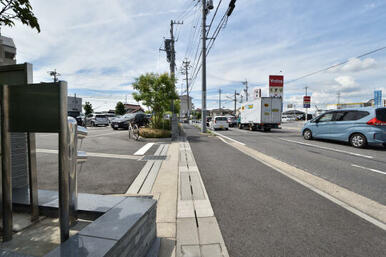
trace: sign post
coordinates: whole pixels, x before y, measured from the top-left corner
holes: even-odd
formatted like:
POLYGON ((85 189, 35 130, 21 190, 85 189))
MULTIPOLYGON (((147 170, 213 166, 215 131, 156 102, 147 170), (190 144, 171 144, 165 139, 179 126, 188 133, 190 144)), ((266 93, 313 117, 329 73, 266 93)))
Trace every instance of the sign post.
POLYGON ((308 108, 310 108, 311 104, 311 96, 304 96, 303 99, 303 108, 307 109, 306 110, 305 121, 309 120, 308 119, 308 108))
POLYGON ((283 97, 283 93, 284 77, 283 75, 270 75, 269 78, 269 96, 272 97, 283 97))

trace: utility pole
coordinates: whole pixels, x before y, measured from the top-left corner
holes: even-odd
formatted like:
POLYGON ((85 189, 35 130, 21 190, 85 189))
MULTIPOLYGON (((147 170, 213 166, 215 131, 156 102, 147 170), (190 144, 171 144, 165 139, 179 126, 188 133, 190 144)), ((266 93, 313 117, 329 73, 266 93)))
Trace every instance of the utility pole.
POLYGON ((53 77, 55 83, 56 81, 57 83, 58 79, 57 77, 62 75, 56 71, 56 69, 53 70, 55 71, 48 71, 49 74, 51 74, 49 75, 53 77))
POLYGON ((187 116, 188 122, 189 124, 190 114, 190 105, 189 88, 188 71, 190 68, 190 61, 188 61, 185 57, 185 61, 184 59, 183 64, 184 71, 183 69, 183 74, 185 74, 186 85, 187 99, 187 116))
POLYGON ((244 85, 245 85, 245 89, 244 89, 246 96, 246 102, 248 102, 248 82, 246 79, 245 81, 241 83, 244 85))
POLYGON ((206 0, 202 0, 202 113, 201 117, 202 119, 201 123, 202 123, 201 130, 202 134, 207 132, 206 123, 206 24, 207 6, 207 2, 206 0))
POLYGON ((221 87, 219 90, 219 111, 220 117, 222 115, 221 110, 221 87))
MULTIPOLYGON (((174 29, 174 25, 180 25, 184 23, 182 22, 178 22, 171 20, 170 23, 170 34, 171 38, 170 53, 170 74, 173 79, 175 76, 175 50, 174 29)), ((174 115, 174 100, 172 100, 172 115, 174 115)))
POLYGON ((337 109, 340 109, 340 97, 341 95, 339 90, 337 93, 337 109))
POLYGON ((237 98, 238 93, 237 93, 235 89, 234 96, 234 114, 236 117, 236 112, 237 104, 236 106, 237 98))

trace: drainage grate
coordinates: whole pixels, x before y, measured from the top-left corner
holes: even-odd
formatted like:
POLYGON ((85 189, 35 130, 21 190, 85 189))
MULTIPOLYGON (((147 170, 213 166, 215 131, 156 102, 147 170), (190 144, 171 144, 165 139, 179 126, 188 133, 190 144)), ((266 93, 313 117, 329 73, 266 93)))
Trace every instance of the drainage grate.
POLYGON ((167 156, 163 155, 157 155, 159 156, 153 155, 146 155, 148 156, 144 156, 141 160, 145 161, 154 160, 166 160, 167 156))

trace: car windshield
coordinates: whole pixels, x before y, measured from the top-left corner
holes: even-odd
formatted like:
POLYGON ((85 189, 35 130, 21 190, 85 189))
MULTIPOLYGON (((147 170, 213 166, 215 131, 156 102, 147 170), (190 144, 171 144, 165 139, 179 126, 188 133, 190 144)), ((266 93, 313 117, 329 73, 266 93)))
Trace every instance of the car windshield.
POLYGON ((126 119, 130 119, 134 118, 135 115, 133 114, 126 114, 121 117, 122 118, 126 119))
POLYGON ((94 117, 99 118, 106 118, 106 116, 104 115, 97 115, 94 117))
POLYGON ((227 118, 225 117, 216 117, 216 119, 215 117, 216 121, 227 121, 227 118))

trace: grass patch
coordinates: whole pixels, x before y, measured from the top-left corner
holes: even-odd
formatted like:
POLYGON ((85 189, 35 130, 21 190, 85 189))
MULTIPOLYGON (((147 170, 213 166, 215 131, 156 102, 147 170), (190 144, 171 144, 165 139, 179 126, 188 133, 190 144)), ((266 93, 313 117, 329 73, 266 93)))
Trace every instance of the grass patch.
POLYGON ((141 137, 148 138, 167 138, 171 137, 171 131, 169 130, 160 129, 148 128, 140 128, 139 134, 141 137))

